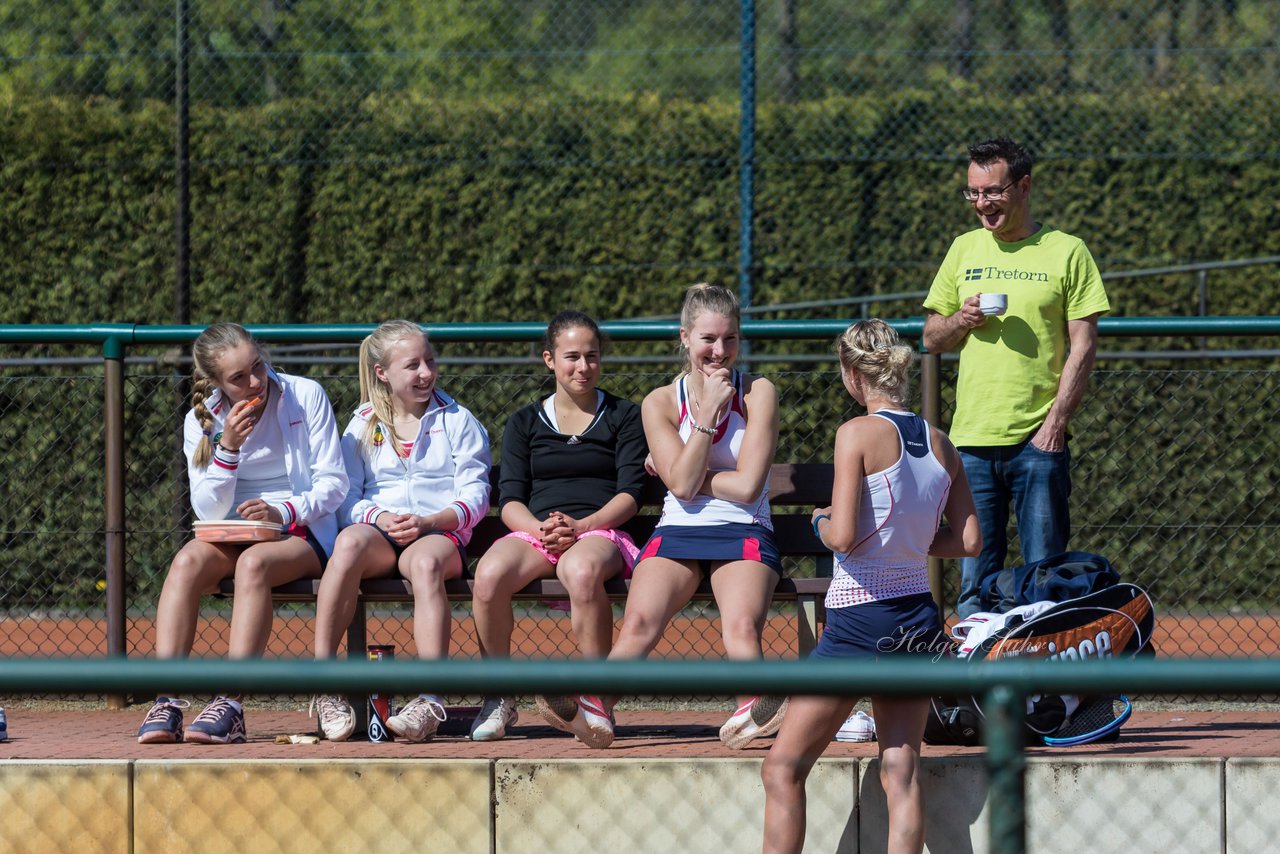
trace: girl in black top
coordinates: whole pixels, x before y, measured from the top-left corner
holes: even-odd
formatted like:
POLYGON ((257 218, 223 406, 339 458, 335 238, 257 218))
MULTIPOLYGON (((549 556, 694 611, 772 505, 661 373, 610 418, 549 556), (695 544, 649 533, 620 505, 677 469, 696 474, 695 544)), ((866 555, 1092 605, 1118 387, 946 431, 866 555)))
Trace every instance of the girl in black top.
MULTIPOLYGON (((543 358, 557 380, 554 393, 515 412, 508 421, 503 439, 499 487, 501 518, 512 532, 488 549, 476 567, 473 598, 475 619, 483 656, 508 657, 513 626, 512 593, 539 578, 558 577, 569 593, 573 631, 583 656, 604 658, 612 647, 613 609, 603 587, 605 580, 630 573, 639 549, 620 526, 636 514, 644 481, 647 450, 639 406, 596 388, 601 372, 601 333, 592 318, 578 311, 562 311, 553 318, 547 330, 543 358)), ((472 740, 499 740, 518 717, 511 699, 487 698, 471 730, 472 740)), ((539 710, 557 727, 572 732, 568 719, 575 718, 573 698, 538 698, 539 710)))

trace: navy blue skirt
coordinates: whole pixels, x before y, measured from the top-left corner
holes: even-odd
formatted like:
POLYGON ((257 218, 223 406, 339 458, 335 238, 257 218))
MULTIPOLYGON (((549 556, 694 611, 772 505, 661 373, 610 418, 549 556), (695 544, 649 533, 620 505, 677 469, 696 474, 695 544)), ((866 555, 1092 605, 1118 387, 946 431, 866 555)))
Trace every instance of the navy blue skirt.
POLYGON ((951 645, 943 630, 939 613, 930 593, 914 595, 826 610, 825 628, 811 657, 875 658, 902 655, 921 655, 933 658, 943 657, 949 652, 951 645))
POLYGON ((718 523, 703 525, 670 525, 657 527, 641 550, 637 564, 650 557, 663 557, 678 561, 698 561, 703 574, 710 572, 712 563, 747 560, 763 563, 780 576, 783 570, 773 531, 761 525, 742 523, 718 523))

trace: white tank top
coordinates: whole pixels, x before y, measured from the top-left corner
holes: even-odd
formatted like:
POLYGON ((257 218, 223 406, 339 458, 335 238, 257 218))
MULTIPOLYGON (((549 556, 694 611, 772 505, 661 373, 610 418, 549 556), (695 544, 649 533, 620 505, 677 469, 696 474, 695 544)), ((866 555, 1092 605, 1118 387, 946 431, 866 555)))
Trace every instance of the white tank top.
MULTIPOLYGON (((740 503, 703 494, 696 495, 688 501, 682 501, 667 491, 659 525, 685 526, 724 523, 738 523, 759 524, 772 530, 767 493, 767 480, 759 495, 752 502, 740 503)), ((741 374, 735 370, 731 378, 735 391, 725 414, 718 423, 708 458, 708 472, 731 471, 736 469, 746 428, 746 410, 743 395, 741 374)), ((681 376, 676 383, 679 410, 678 432, 682 441, 687 442, 693 431, 693 416, 690 410, 686 376, 681 376)))
POLYGON ((825 607, 836 608, 928 592, 927 552, 938 530, 951 485, 950 475, 933 454, 928 423, 917 414, 883 409, 871 415, 890 421, 898 430, 901 452, 898 460, 888 468, 865 477, 855 529, 858 541, 847 554, 837 553, 832 581, 825 600, 825 607))

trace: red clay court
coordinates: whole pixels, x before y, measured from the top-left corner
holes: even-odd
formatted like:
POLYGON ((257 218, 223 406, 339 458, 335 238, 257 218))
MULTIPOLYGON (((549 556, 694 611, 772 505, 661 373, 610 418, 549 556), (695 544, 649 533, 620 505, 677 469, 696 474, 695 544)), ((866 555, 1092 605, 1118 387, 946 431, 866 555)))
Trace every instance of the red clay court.
MULTIPOLYGON (((1151 647, 1161 656, 1204 656, 1275 657, 1280 655, 1280 615, 1159 614, 1151 647)), ((63 619, 22 617, 6 619, 6 631, 0 639, 0 655, 11 657, 98 654, 107 647, 105 621, 94 618, 63 619)), ((711 657, 723 655, 717 621, 711 617, 677 616, 654 654, 658 657, 711 657)), ((555 617, 527 617, 517 620, 515 655, 529 657, 561 657, 576 647, 568 638, 569 626, 567 616, 555 617)), ((304 657, 311 654, 313 619, 278 613, 266 655, 304 657)), ((797 645, 795 622, 792 616, 774 614, 762 632, 766 656, 782 658, 794 655, 797 645)), ((194 655, 225 655, 229 618, 201 618, 197 628, 194 655)), ((383 622, 371 615, 369 633, 370 643, 396 643, 398 655, 408 654, 412 634, 401 617, 383 622)), ((149 617, 129 619, 126 643, 131 655, 151 655, 154 641, 153 620, 149 617)), ((454 617, 452 648, 455 655, 472 656, 478 654, 471 621, 454 617)))

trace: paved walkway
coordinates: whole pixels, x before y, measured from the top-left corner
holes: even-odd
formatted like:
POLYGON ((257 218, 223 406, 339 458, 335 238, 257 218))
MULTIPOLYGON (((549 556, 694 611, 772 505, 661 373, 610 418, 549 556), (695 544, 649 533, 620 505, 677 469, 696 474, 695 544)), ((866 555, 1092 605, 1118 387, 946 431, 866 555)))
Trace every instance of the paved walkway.
MULTIPOLYGON (((428 744, 350 742, 307 744, 275 744, 276 736, 314 733, 314 723, 304 711, 255 710, 251 704, 246 708, 250 741, 241 745, 138 745, 135 735, 146 709, 140 706, 121 711, 53 711, 8 709, 10 740, 0 745, 0 760, 169 759, 362 759, 419 758, 446 759, 590 759, 762 757, 773 739, 737 752, 720 745, 717 732, 727 713, 676 711, 620 711, 618 737, 610 750, 592 750, 547 726, 529 705, 521 705, 519 722, 504 741, 486 744, 472 743, 466 737, 468 709, 455 709, 447 732, 428 744)), ((1070 748, 1032 748, 1032 756, 1113 757, 1280 757, 1280 706, 1274 711, 1143 711, 1139 702, 1118 743, 1070 748)), ((832 744, 826 756, 875 756, 875 744, 832 744)), ((924 756, 980 755, 980 748, 925 746, 924 756)))

